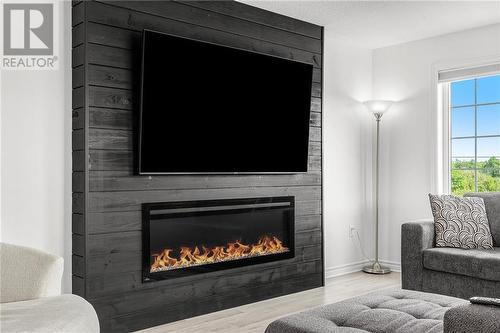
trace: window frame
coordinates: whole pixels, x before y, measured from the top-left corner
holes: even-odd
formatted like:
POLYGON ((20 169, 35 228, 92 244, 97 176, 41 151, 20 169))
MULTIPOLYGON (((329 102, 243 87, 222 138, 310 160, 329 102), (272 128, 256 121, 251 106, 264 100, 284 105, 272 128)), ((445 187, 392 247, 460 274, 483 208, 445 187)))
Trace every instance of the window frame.
POLYGON ((443 128, 442 132, 443 144, 443 188, 447 193, 452 194, 451 179, 453 170, 465 170, 474 171, 474 191, 478 193, 478 172, 479 170, 477 165, 478 161, 478 139, 489 138, 500 138, 500 134, 490 135, 478 135, 478 107, 492 105, 500 105, 500 101, 491 103, 482 103, 478 104, 477 97, 477 80, 483 78, 493 76, 500 76, 500 73, 496 72, 492 73, 487 73, 465 78, 459 78, 445 82, 438 83, 439 90, 438 97, 441 101, 442 114, 443 118, 443 128), (452 148, 454 139, 474 139, 474 169, 453 169, 453 153, 452 148), (474 135, 470 136, 464 136, 452 137, 452 110, 455 108, 465 108, 467 107, 474 108, 474 135), (474 104, 468 105, 461 105, 457 107, 453 107, 451 103, 451 83, 466 80, 474 80, 474 104))
POLYGON ((443 188, 445 191, 445 193, 451 194, 451 161, 452 157, 451 146, 451 117, 450 88, 451 82, 445 82, 440 84, 441 101, 441 105, 443 117, 443 127, 442 131, 443 145, 443 159, 442 163, 443 167, 443 188))
MULTIPOLYGON (((443 95, 443 86, 448 82, 450 77, 456 77, 456 79, 465 78, 479 67, 483 68, 496 64, 500 67, 500 54, 489 55, 470 58, 451 58, 438 60, 430 64, 429 69, 429 91, 430 95, 428 107, 430 111, 430 115, 428 119, 428 125, 430 129, 428 147, 429 173, 429 192, 439 194, 449 194, 451 190, 449 160, 449 134, 447 109, 443 107, 444 100, 443 95), (444 73, 449 73, 444 77, 444 73)), ((500 73, 500 70, 494 68, 490 73, 500 73)))

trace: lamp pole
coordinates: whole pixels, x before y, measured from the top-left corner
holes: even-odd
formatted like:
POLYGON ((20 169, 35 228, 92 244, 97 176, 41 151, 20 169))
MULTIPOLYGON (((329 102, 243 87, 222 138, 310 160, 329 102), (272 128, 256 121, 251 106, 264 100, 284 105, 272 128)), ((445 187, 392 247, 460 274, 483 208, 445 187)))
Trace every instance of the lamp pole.
POLYGON ((380 125, 380 122, 383 114, 388 108, 392 103, 385 101, 380 101, 378 105, 382 102, 388 103, 386 107, 382 110, 378 110, 378 108, 373 106, 375 101, 370 102, 366 102, 365 105, 371 109, 375 118, 376 122, 376 153, 375 176, 375 255, 374 262, 371 264, 363 267, 363 271, 367 273, 374 274, 387 274, 392 271, 388 268, 382 266, 379 262, 379 167, 380 163, 379 158, 380 125))

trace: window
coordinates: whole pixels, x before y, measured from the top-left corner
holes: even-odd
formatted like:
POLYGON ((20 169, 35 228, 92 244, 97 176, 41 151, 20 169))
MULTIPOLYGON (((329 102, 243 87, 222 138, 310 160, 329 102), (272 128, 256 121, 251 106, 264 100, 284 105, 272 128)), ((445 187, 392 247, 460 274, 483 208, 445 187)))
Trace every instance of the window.
POLYGON ((450 182, 451 192, 456 195, 462 195, 467 192, 481 192, 500 191, 500 75, 493 75, 463 80, 450 82, 445 90, 448 95, 444 97, 448 102, 450 133, 450 182))

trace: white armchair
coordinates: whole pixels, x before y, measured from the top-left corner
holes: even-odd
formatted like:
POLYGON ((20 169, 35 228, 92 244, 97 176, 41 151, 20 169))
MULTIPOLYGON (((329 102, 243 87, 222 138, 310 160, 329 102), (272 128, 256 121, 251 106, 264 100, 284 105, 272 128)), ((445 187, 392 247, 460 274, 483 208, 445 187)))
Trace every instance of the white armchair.
POLYGON ((61 282, 63 271, 63 258, 34 249, 26 247, 2 243, 0 243, 0 303, 19 301, 34 299, 43 297, 56 296, 61 294, 61 282))
POLYGON ((17 332, 99 333, 99 323, 95 310, 86 300, 76 295, 68 294, 61 295, 61 282, 63 271, 63 258, 34 249, 15 245, 0 243, 0 320, 2 333, 17 332))

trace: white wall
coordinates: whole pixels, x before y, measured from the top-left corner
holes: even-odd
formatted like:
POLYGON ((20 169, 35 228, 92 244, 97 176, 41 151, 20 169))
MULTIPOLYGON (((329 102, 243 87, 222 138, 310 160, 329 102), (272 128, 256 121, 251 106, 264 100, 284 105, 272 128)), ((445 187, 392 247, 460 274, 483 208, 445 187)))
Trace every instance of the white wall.
POLYGON ((400 263, 400 227, 404 221, 431 217, 427 195, 435 187, 433 183, 433 133, 435 126, 432 101, 433 89, 431 75, 433 65, 439 63, 467 61, 500 54, 500 25, 495 25, 374 50, 373 55, 373 84, 374 98, 389 99, 398 101, 382 119, 381 152, 381 258, 394 263, 400 263))
POLYGON ((71 107, 71 3, 66 1, 59 6, 59 13, 55 15, 59 22, 59 69, 50 71, 3 71, 1 77, 1 231, 2 241, 41 249, 65 257, 65 270, 63 278, 63 291, 71 292, 71 107))
POLYGON ((335 37, 335 28, 327 26, 325 30, 324 61, 324 117, 323 121, 324 191, 325 266, 327 277, 359 269, 363 258, 358 248, 349 236, 349 225, 355 226, 361 233, 363 245, 370 255, 372 244, 370 240, 372 220, 370 203, 371 183, 371 150, 365 149, 371 142, 373 120, 360 102, 371 98, 372 88, 372 51, 354 46, 345 41, 335 37))

